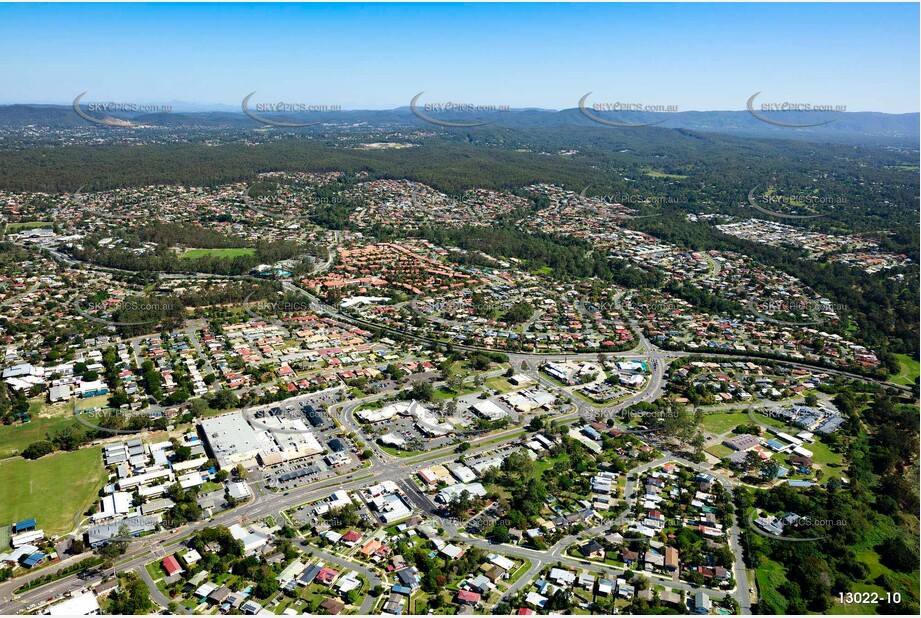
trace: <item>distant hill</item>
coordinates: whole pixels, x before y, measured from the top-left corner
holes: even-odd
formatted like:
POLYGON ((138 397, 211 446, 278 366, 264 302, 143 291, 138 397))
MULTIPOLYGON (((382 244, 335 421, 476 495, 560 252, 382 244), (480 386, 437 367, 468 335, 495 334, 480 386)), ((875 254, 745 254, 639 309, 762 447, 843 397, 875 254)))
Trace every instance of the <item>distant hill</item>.
MULTIPOLYGON (((897 143, 916 146, 921 138, 919 113, 891 114, 872 112, 793 112, 775 113, 771 117, 789 123, 812 123, 834 121, 822 126, 795 128, 778 126, 761 121, 747 111, 689 111, 669 113, 639 112, 591 112, 601 119, 633 124, 656 124, 660 128, 684 129, 690 131, 815 142, 862 143, 897 143)), ((610 127, 587 118, 578 108, 557 111, 530 108, 477 114, 426 113, 440 121, 467 123, 492 121, 494 127, 538 129, 542 127, 559 128, 568 126, 593 127, 606 131, 636 131, 642 128, 610 127)), ((185 104, 177 107, 184 111, 149 113, 110 113, 112 117, 151 127, 180 127, 248 129, 265 126, 226 105, 220 111, 191 111, 195 107, 185 104)), ((365 124, 370 127, 425 126, 426 122, 415 115, 408 106, 391 110, 347 110, 338 112, 312 113, 259 114, 265 117, 281 121, 348 125, 365 124)), ((71 106, 16 104, 0 106, 0 127, 15 128, 38 126, 56 129, 87 128, 93 125, 76 115, 71 106)), ((93 113, 96 118, 103 114, 93 113)))
MULTIPOLYGON (((604 119, 611 118, 622 122, 637 123, 661 122, 658 126, 664 128, 679 128, 707 132, 811 141, 876 141, 878 137, 917 143, 921 137, 919 113, 889 114, 874 112, 786 112, 763 115, 788 123, 807 124, 834 121, 826 125, 800 128, 783 127, 763 122, 747 111, 690 111, 669 113, 626 113, 616 114, 591 112, 604 119)), ((558 113, 569 122, 594 124, 575 107, 558 113)))

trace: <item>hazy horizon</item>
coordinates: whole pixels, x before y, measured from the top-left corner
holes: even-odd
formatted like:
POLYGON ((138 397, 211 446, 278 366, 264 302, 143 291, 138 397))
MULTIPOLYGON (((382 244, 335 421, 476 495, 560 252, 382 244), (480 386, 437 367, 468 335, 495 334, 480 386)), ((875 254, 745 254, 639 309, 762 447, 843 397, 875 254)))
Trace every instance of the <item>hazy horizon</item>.
POLYGON ((423 90, 425 102, 451 102, 553 110, 574 108, 585 93, 592 91, 591 102, 624 102, 675 107, 679 111, 743 111, 750 95, 760 90, 759 103, 795 102, 893 114, 918 112, 921 107, 918 4, 638 4, 619 5, 501 4, 370 4, 135 4, 0 4, 0 19, 6 26, 0 50, 15 61, 4 67, 4 89, 0 103, 70 105, 74 97, 86 90, 84 101, 148 103, 183 102, 194 106, 239 108, 241 99, 255 90, 254 100, 339 106, 347 110, 389 110, 407 106, 414 95, 423 90))

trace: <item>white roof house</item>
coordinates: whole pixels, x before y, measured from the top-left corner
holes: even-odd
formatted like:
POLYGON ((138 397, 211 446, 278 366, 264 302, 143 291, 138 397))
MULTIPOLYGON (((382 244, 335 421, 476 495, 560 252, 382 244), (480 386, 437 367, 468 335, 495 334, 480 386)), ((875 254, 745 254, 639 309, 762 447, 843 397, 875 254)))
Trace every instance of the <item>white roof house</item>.
POLYGON ((485 401, 480 401, 471 406, 471 410, 477 415, 489 421, 495 421, 500 420, 509 416, 508 413, 495 403, 489 400, 483 400, 485 401))
POLYGON ((101 614, 101 608, 95 596, 92 592, 87 591, 80 594, 72 596, 65 600, 50 607, 46 610, 46 615, 78 616, 97 615, 101 614))
POLYGON ((462 483, 470 483, 476 479, 476 473, 467 466, 460 464, 456 464, 452 465, 449 465, 448 468, 453 476, 462 483))
POLYGON ((483 497, 487 493, 482 483, 460 483, 442 489, 436 496, 436 501, 446 504, 450 503, 455 496, 459 496, 466 490, 470 496, 483 497))
POLYGON ((49 391, 49 399, 52 403, 69 400, 72 395, 70 385, 64 384, 60 384, 51 387, 49 391))
POLYGON ((233 499, 240 500, 245 499, 251 496, 251 492, 246 482, 244 481, 236 481, 228 484, 227 489, 229 494, 233 499))

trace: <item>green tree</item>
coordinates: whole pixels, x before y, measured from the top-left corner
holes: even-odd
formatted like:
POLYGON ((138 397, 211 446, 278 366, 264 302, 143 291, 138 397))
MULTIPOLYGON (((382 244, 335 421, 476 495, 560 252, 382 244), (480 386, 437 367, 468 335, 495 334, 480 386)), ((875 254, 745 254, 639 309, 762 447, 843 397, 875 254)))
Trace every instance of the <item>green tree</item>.
POLYGON ((54 451, 54 446, 50 441, 45 440, 41 441, 35 442, 25 448, 22 453, 22 456, 27 459, 37 459, 54 451))

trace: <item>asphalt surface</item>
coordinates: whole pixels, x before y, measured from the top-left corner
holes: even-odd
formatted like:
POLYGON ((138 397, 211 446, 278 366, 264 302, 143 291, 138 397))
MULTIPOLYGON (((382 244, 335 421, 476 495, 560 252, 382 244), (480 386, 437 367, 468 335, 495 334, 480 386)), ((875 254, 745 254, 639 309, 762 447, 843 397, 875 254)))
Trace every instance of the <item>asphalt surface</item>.
MULTIPOLYGON (((418 469, 456 459, 453 446, 405 458, 392 457, 381 450, 371 441, 372 467, 356 470, 343 477, 304 485, 281 495, 266 491, 256 483, 254 499, 240 507, 223 512, 208 521, 189 524, 178 530, 160 532, 133 542, 116 566, 117 570, 136 569, 150 589, 153 598, 159 605, 168 602, 156 588, 143 568, 145 564, 178 548, 178 539, 207 526, 228 525, 278 514, 293 507, 323 498, 340 489, 355 490, 383 480, 397 481, 416 507, 430 514, 433 509, 430 500, 416 488, 411 478, 418 469), (159 546, 156 556, 151 553, 154 546, 159 546)), ((642 401, 651 401, 662 395, 664 370, 670 360, 692 354, 688 352, 662 350, 647 340, 634 320, 631 325, 639 339, 638 345, 631 351, 604 354, 609 359, 635 359, 648 361, 651 371, 645 387, 624 401, 608 407, 593 407, 566 389, 561 389, 538 371, 540 362, 556 360, 597 360, 598 353, 545 355, 541 354, 507 354, 516 368, 526 361, 528 369, 523 371, 541 385, 566 397, 577 410, 560 418, 573 420, 578 417, 615 412, 642 401)), ((623 570, 563 555, 566 548, 581 537, 567 537, 544 552, 510 545, 497 546, 483 539, 470 537, 446 526, 447 533, 470 545, 530 560, 531 568, 509 589, 509 595, 526 585, 544 564, 557 563, 598 573, 616 574, 623 570)), ((12 592, 34 578, 54 572, 90 554, 85 554, 0 584, 0 614, 19 613, 54 597, 82 588, 84 584, 75 574, 16 596, 12 592)), ((741 553, 739 528, 736 523, 729 531, 729 542, 735 557, 733 570, 736 586, 731 592, 745 614, 750 613, 749 584, 741 553)), ((470 440, 473 447, 466 455, 496 449, 521 436, 521 428, 490 435, 484 440, 470 440), (486 440, 490 444, 476 446, 486 440)), ((386 393, 334 407, 336 420, 346 431, 361 432, 353 416, 354 409, 361 403, 390 394, 386 393)), ((636 468, 627 474, 637 474, 657 463, 672 461, 710 473, 731 492, 737 481, 667 453, 665 458, 636 468)), ((374 584, 382 581, 376 573, 365 566, 310 547, 313 553, 332 563, 363 573, 374 584)), ((348 316, 308 295, 313 309, 352 324, 388 331, 392 330, 348 316)), ((703 590, 716 600, 725 596, 725 591, 700 588, 662 576, 646 573, 654 582, 692 593, 703 590)), ((774 361, 786 365, 848 376, 862 380, 879 382, 857 374, 787 361, 774 361)), ((58 251, 48 250, 55 259, 72 264, 76 262, 58 251)), ((202 272, 166 276, 172 278, 211 276, 202 272)), ((374 599, 368 596, 361 608, 363 614, 373 607, 374 599)), ((284 289, 306 294, 302 289, 286 280, 284 289)), ((427 342, 424 338, 395 331, 400 337, 427 342)), ((759 359, 755 356, 726 355, 736 360, 759 359)), ((477 350, 481 348, 454 344, 455 349, 477 350)), ((633 492, 634 484, 627 480, 627 496, 633 492)), ((84 265, 94 269, 110 271, 118 270, 84 265)), ((706 350, 707 355, 720 355, 719 351, 706 350)), ((911 390, 893 385, 886 383, 890 387, 911 390)), ((248 277, 219 277, 243 279, 248 277)))

